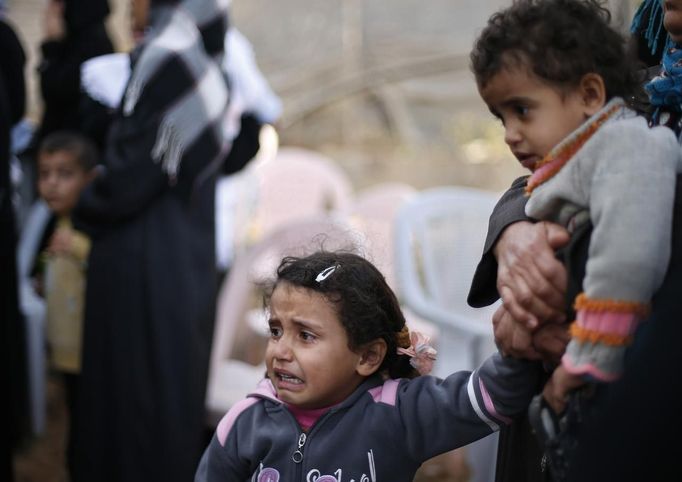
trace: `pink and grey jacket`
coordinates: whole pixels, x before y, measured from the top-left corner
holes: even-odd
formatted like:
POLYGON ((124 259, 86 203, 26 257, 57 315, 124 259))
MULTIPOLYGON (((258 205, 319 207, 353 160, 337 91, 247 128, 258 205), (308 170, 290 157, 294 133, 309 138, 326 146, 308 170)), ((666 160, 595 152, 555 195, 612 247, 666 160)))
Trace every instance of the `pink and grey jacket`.
POLYGON ((538 363, 502 357, 496 354, 486 360, 478 370, 456 372, 443 380, 430 376, 423 376, 413 379, 383 380, 378 376, 367 379, 351 396, 322 415, 307 432, 303 431, 290 411, 277 397, 270 381, 266 379, 259 384, 257 390, 236 405, 224 416, 202 458, 194 482, 304 482, 308 481, 323 482, 359 481, 368 482, 410 482, 420 465, 429 458, 475 441, 498 430, 500 425, 509 423, 512 417, 525 411, 537 387, 542 369, 538 363))

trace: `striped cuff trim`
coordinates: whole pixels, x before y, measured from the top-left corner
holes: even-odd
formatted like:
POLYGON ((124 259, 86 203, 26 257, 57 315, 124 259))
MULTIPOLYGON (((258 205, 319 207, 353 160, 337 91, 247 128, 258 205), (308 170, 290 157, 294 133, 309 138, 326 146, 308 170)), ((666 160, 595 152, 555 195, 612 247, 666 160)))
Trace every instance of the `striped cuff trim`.
POLYGON ((563 366, 568 373, 575 375, 588 375, 599 381, 610 382, 617 380, 622 375, 619 373, 609 373, 605 372, 595 365, 591 364, 575 365, 571 359, 567 354, 564 354, 561 361, 563 366))
POLYGON ((611 346, 622 346, 629 345, 633 339, 632 335, 620 335, 582 328, 576 321, 570 325, 570 334, 572 338, 580 342, 599 343, 611 346))
POLYGON ((639 318, 633 313, 607 312, 597 312, 582 310, 577 312, 576 324, 582 329, 597 332, 626 337, 627 336, 633 335, 638 325, 639 318))
POLYGON ((474 373, 472 373, 469 378, 467 385, 467 390, 472 407, 479 418, 483 421, 495 432, 499 430, 499 425, 493 420, 486 415, 480 405, 476 395, 475 391, 474 373))
POLYGON ((479 386, 486 410, 495 418, 507 424, 511 424, 512 420, 509 418, 498 413, 495 407, 492 399, 482 380, 479 377, 479 386))
POLYGON ((577 311, 581 310, 595 312, 604 312, 631 313, 635 315, 639 318, 643 318, 647 316, 649 312, 649 305, 646 303, 618 300, 602 299, 593 299, 588 297, 584 292, 576 297, 574 306, 577 311))

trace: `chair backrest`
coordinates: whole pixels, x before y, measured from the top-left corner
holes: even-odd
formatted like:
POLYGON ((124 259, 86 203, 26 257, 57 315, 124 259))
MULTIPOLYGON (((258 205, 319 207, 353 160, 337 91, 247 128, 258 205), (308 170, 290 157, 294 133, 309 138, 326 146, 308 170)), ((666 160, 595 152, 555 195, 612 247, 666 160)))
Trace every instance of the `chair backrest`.
POLYGON ((362 253, 363 237, 346 224, 329 216, 317 216, 282 226, 242 253, 238 253, 218 296, 216 316, 207 390, 210 395, 213 386, 217 383, 221 363, 233 357, 239 330, 249 329, 247 313, 255 307, 259 307, 258 301, 262 298, 258 287, 261 283, 274 277, 276 268, 283 257, 289 255, 301 256, 322 248, 329 250, 342 249, 362 253))
POLYGON ((403 204, 417 194, 418 190, 409 184, 394 182, 387 182, 374 185, 358 193, 353 199, 347 210, 344 214, 352 225, 366 236, 367 257, 385 276, 389 285, 396 291, 396 284, 394 262, 394 232, 396 215, 403 204))
POLYGON ((31 413, 31 428, 34 435, 40 435, 45 431, 47 417, 46 406, 45 334, 46 314, 46 304, 44 299, 37 294, 31 280, 31 273, 40 244, 52 214, 44 201, 38 199, 29 209, 21 233, 17 247, 17 269, 20 305, 25 322, 27 366, 29 401, 31 413))
POLYGON ((266 237, 269 233, 291 222, 346 208, 352 196, 352 186, 347 174, 331 159, 314 151, 296 147, 280 147, 275 157, 256 164, 253 170, 257 187, 255 211, 248 229, 250 243, 266 237))
MULTIPOLYGON (((475 344, 484 339, 490 340, 492 334, 491 319, 492 309, 475 309, 468 306, 466 299, 474 272, 482 254, 489 217, 497 200, 497 194, 477 189, 453 186, 428 189, 419 193, 403 205, 396 218, 395 243, 398 290, 404 303, 417 314, 440 325, 442 342, 447 339, 446 332, 462 337, 475 344)), ((469 365, 477 365, 482 355, 473 347, 470 354, 469 365)), ((442 367, 446 372, 463 367, 442 367)))

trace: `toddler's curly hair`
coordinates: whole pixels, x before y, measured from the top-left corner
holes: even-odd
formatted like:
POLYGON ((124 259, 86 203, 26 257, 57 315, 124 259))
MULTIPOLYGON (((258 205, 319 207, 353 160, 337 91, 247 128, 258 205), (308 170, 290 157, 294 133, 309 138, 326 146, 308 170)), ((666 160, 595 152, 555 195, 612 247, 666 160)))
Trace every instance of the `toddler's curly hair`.
POLYGON ((470 55, 471 67, 479 87, 484 87, 491 78, 503 69, 526 68, 536 75, 563 91, 577 86, 584 75, 590 73, 598 73, 604 80, 607 99, 618 96, 628 99, 638 93, 641 84, 636 64, 627 52, 625 39, 610 25, 611 14, 598 0, 515 0, 512 6, 493 14, 475 43, 470 55))

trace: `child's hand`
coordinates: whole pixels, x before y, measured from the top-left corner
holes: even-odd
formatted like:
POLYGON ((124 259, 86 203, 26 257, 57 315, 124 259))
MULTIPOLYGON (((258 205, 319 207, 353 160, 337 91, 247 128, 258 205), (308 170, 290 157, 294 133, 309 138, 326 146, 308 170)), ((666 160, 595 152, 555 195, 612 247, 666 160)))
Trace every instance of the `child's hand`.
POLYGON ((543 396, 547 402, 557 414, 562 413, 566 407, 568 393, 585 384, 586 383, 581 376, 572 374, 566 371, 561 364, 555 370, 543 390, 543 396))
POLYGON ((533 360, 542 360, 554 363, 559 362, 570 339, 570 335, 566 325, 549 322, 541 324, 537 329, 532 330, 525 324, 514 319, 502 304, 493 315, 493 326, 495 341, 501 353, 505 355, 533 360))
POLYGON ((543 323, 533 334, 533 347, 541 356, 543 360, 558 364, 571 338, 567 324, 550 323, 543 323))
POLYGON ((72 234, 72 230, 67 228, 58 228, 51 237, 46 251, 51 255, 66 254, 70 254, 71 252, 73 236, 72 234))
POLYGON ((493 316, 493 329, 496 344, 501 353, 505 356, 534 360, 541 360, 541 354, 533 347, 533 333, 524 323, 520 323, 515 320, 504 305, 500 305, 493 316))

